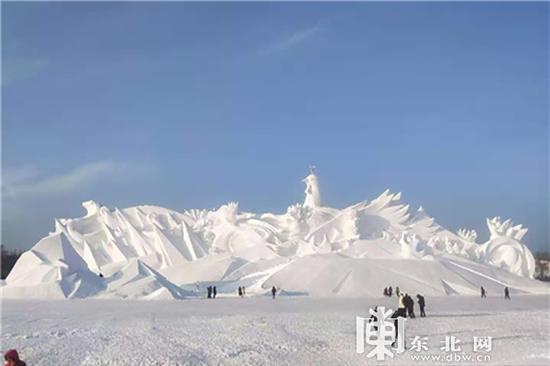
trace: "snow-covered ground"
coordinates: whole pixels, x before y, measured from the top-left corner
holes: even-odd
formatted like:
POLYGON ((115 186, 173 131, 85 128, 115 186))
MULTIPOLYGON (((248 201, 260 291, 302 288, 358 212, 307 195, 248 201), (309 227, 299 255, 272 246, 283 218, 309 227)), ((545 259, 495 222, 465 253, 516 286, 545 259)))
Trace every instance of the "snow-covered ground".
MULTIPOLYGON (((355 336, 356 316, 368 316, 368 308, 378 304, 395 309, 395 298, 369 298, 361 299, 294 297, 281 297, 274 300, 268 297, 244 298, 195 299, 178 301, 101 300, 97 299, 49 301, 35 300, 2 300, 2 349, 17 348, 29 365, 264 365, 355 365, 376 364, 375 360, 356 352, 355 336)), ((515 295, 509 302, 497 296, 481 300, 476 296, 447 296, 426 298, 428 318, 407 319, 407 349, 411 346, 411 338, 415 336, 427 337, 428 350, 420 353, 411 350, 379 363, 391 365, 446 364, 443 360, 422 362, 411 359, 415 355, 448 355, 440 349, 446 335, 458 337, 463 353, 473 355, 480 354, 489 356, 476 364, 521 365, 550 365, 549 307, 550 295, 515 295), (472 353, 473 336, 482 337, 492 336, 492 352, 472 353)), ((450 362, 455 365, 465 362, 450 362)))

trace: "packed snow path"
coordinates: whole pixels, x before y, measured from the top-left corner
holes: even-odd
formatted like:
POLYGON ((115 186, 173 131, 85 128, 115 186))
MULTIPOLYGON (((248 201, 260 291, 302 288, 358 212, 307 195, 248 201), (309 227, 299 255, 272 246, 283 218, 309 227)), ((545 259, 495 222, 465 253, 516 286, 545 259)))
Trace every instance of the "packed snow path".
MULTIPOLYGON (((29 365, 310 365, 355 365, 376 364, 374 360, 355 352, 355 316, 367 316, 369 307, 380 305, 394 308, 396 299, 355 299, 292 297, 272 299, 268 297, 202 299, 179 301, 137 301, 105 300, 41 301, 4 300, 2 305, 2 349, 17 348, 29 365)), ((422 354, 445 354, 439 348, 446 335, 456 336, 467 353, 471 353, 473 336, 493 336, 491 360, 481 364, 516 365, 546 365, 550 363, 549 324, 549 295, 522 295, 505 302, 500 296, 483 299, 471 296, 427 297, 427 318, 407 319, 407 346, 415 335, 428 338, 429 351, 422 354)), ((411 361, 412 350, 381 363, 385 365, 419 365, 423 362, 411 361)), ((443 364, 431 361, 426 364, 443 364)))

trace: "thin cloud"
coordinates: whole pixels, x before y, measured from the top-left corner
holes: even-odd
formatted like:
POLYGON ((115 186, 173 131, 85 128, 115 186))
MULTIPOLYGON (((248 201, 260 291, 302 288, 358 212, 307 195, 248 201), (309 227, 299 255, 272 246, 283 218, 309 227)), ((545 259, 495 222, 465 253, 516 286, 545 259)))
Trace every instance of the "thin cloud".
POLYGON ((33 167, 25 167, 4 171, 2 187, 2 192, 5 199, 18 200, 24 200, 48 196, 62 196, 68 194, 87 188, 100 181, 108 181, 117 180, 128 175, 133 172, 138 172, 142 168, 126 164, 116 163, 112 161, 97 161, 81 165, 74 169, 63 174, 43 177, 39 177, 37 169, 33 167))
POLYGON ((7 167, 3 169, 2 182, 2 233, 3 243, 13 248, 27 249, 40 238, 47 234, 52 227, 52 221, 54 217, 73 217, 78 215, 80 211, 78 203, 86 200, 107 197, 111 194, 121 195, 123 201, 128 190, 132 190, 131 185, 147 184, 158 175, 154 164, 142 161, 137 163, 106 160, 102 160, 82 164, 59 174, 48 174, 32 165, 15 167, 7 167))
POLYGON ((277 52, 281 52, 286 50, 297 46, 311 39, 321 31, 321 27, 319 26, 312 27, 300 30, 285 38, 277 41, 266 46, 260 49, 260 53, 264 54, 268 54, 277 52))

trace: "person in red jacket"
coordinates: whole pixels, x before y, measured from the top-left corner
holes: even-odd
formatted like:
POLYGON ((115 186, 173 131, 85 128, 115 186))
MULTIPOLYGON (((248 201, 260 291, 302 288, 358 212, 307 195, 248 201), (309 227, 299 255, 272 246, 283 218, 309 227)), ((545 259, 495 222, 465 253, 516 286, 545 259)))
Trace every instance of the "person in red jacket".
POLYGON ((18 352, 14 349, 10 349, 4 354, 4 358, 6 362, 4 366, 26 366, 26 363, 20 360, 19 357, 18 352))

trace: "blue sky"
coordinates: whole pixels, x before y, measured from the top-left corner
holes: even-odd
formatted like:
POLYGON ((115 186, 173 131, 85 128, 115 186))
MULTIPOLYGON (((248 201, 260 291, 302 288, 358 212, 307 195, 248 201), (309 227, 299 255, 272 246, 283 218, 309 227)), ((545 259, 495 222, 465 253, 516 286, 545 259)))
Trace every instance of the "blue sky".
POLYGON ((526 225, 530 230, 524 240, 535 250, 548 249, 548 167, 548 80, 548 3, 349 3, 343 4, 259 3, 2 3, 2 60, 3 244, 13 248, 28 248, 53 228, 53 217, 75 217, 84 213, 79 203, 92 198, 112 208, 147 203, 178 209, 211 208, 235 199, 244 210, 283 212, 289 204, 303 200, 302 179, 311 163, 317 166, 325 203, 336 208, 376 197, 387 188, 403 192, 403 198, 414 207, 421 205, 443 225, 451 229, 475 228, 483 241, 488 236, 484 218, 499 215, 526 225))

